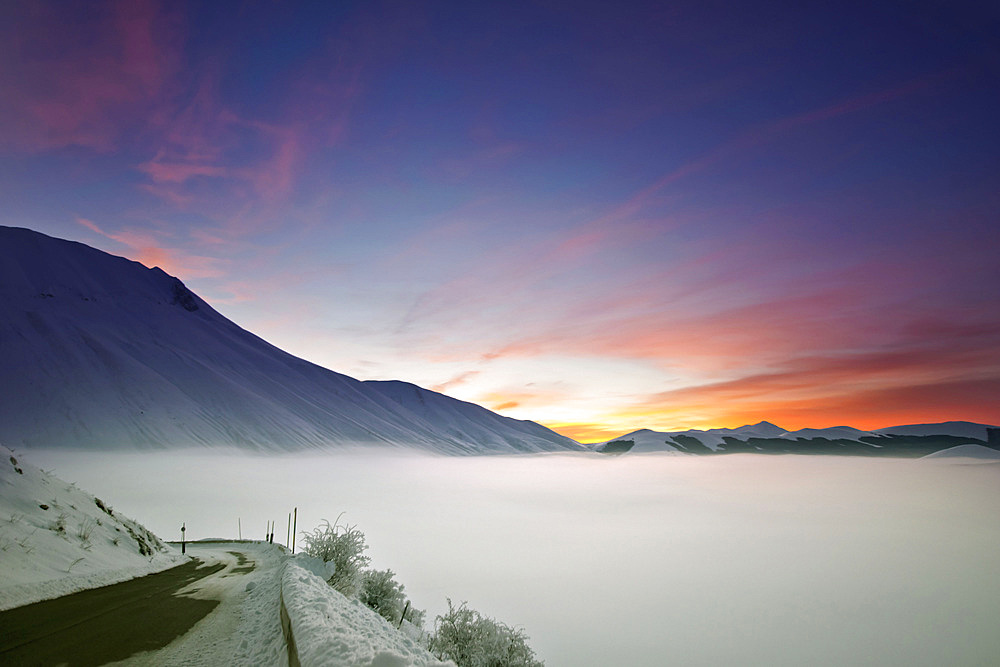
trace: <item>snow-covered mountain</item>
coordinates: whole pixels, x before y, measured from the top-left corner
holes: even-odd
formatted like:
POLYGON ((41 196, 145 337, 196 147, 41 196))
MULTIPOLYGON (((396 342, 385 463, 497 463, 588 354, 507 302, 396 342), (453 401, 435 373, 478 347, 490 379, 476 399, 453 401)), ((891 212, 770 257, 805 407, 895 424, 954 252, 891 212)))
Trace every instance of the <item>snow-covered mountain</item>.
POLYGON ((10 446, 110 448, 149 448, 195 446, 229 446, 268 451, 360 445, 400 445, 447 453, 524 452, 583 449, 578 443, 534 423, 506 418, 478 406, 402 383, 367 383, 339 374, 285 353, 222 316, 174 276, 78 243, 52 238, 27 229, 0 227, 0 441, 10 446))
POLYGON ((590 445, 595 451, 610 453, 672 452, 682 454, 703 454, 744 452, 771 453, 800 453, 898 456, 922 456, 950 448, 971 445, 981 446, 985 449, 1000 450, 1000 428, 977 423, 953 421, 935 424, 905 425, 866 431, 847 426, 838 426, 819 429, 805 428, 790 432, 768 422, 728 429, 693 430, 662 432, 644 429, 626 434, 605 442, 590 445))

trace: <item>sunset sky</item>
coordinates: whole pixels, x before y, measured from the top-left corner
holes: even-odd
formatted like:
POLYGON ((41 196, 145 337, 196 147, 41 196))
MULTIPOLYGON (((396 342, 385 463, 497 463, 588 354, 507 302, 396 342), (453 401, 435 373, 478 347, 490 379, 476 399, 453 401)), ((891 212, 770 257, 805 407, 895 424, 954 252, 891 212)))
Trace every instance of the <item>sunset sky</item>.
POLYGON ((502 2, 243 2, 6 2, 0 12, 0 222, 79 241, 171 272, 235 322, 291 353, 359 379, 401 379, 546 425, 583 441, 603 440, 632 430, 731 427, 766 419, 789 429, 847 424, 862 428, 957 419, 1000 424, 1000 6, 990 2, 502 2))

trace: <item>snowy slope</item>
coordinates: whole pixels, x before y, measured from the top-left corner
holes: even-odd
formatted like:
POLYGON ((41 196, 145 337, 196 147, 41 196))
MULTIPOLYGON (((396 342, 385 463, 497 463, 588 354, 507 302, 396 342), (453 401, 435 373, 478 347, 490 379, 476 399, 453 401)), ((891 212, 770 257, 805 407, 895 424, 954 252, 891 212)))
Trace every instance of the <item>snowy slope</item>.
POLYGON ((679 452, 677 447, 667 444, 670 434, 646 429, 641 429, 606 442, 592 445, 597 451, 604 451, 606 447, 608 452, 616 451, 616 446, 625 447, 629 453, 664 452, 679 452), (609 443, 613 446, 608 447, 609 443))
POLYGON ((608 442, 621 441, 631 441, 635 443, 629 451, 633 453, 660 451, 686 453, 691 453, 676 440, 675 435, 684 438, 693 438, 705 448, 716 452, 724 443, 724 437, 733 437, 743 440, 750 437, 770 438, 783 436, 787 433, 785 429, 765 421, 756 424, 746 425, 734 429, 724 428, 711 429, 702 431, 694 429, 665 432, 642 429, 593 446, 600 451, 608 442))
POLYGON ((388 397, 374 386, 325 369, 285 353, 229 321, 174 278, 161 271, 75 243, 16 228, 0 227, 0 441, 15 446, 134 448, 227 444, 256 450, 286 450, 372 444, 413 446, 445 453, 537 451, 581 448, 574 442, 538 425, 526 429, 525 423, 483 411, 425 410, 427 397, 444 406, 448 399, 423 390, 412 396, 388 397))
POLYGON ((525 451, 535 451, 551 449, 553 440, 562 443, 566 449, 578 449, 577 443, 569 438, 556 434, 535 422, 509 419, 492 412, 478 405, 459 400, 400 381, 366 381, 364 385, 371 388, 430 423, 439 425, 440 429, 457 439, 475 443, 481 447, 501 450, 507 448, 525 451))
POLYGON ((0 445, 0 601, 1 610, 86 589, 118 582, 171 567, 187 560, 165 545, 145 528, 86 492, 27 463, 20 455, 0 445))
MULTIPOLYGON (((733 429, 722 428, 712 429, 708 429, 703 433, 713 434, 764 438, 779 437, 787 433, 785 429, 766 421, 762 421, 752 425, 746 425, 733 429)), ((698 431, 687 431, 684 433, 701 433, 698 431)))

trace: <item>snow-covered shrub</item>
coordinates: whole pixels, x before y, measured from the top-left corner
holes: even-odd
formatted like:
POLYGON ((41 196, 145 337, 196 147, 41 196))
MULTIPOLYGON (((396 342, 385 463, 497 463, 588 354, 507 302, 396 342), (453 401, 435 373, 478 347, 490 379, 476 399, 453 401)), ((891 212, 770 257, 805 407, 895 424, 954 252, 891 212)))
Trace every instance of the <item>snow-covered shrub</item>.
POLYGON ((332 527, 326 519, 322 525, 314 529, 312 533, 304 533, 302 538, 303 552, 327 563, 333 563, 335 567, 334 573, 328 580, 329 584, 344 595, 350 597, 356 597, 361 587, 361 573, 371 559, 363 553, 367 548, 364 533, 355 526, 339 524, 339 517, 332 527))
POLYGON ((543 667, 545 663, 535 660, 534 651, 527 644, 527 636, 522 629, 513 628, 468 608, 465 602, 456 608, 448 598, 449 612, 436 618, 435 631, 430 640, 429 649, 438 659, 451 659, 460 667, 543 667))
POLYGON ((358 599, 390 622, 394 623, 398 621, 405 603, 405 597, 403 593, 403 586, 394 580, 394 573, 389 569, 380 571, 376 570, 368 570, 363 573, 358 599))
POLYGON ((360 592, 358 599, 391 623, 398 624, 405 611, 405 619, 414 625, 419 627, 422 623, 424 613, 409 604, 404 593, 404 586, 394 579, 395 574, 389 569, 381 571, 368 570, 363 573, 360 592))

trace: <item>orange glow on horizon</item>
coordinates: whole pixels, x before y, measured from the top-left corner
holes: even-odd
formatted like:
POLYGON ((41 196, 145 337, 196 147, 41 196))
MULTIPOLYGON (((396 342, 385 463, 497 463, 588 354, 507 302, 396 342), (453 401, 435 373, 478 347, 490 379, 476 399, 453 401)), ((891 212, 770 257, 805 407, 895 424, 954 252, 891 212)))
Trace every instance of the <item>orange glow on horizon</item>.
POLYGON ((604 423, 544 423, 548 428, 582 443, 602 442, 642 429, 666 432, 720 428, 735 428, 767 421, 789 431, 805 428, 825 428, 837 426, 849 426, 864 430, 872 430, 899 425, 964 421, 994 425, 1000 424, 995 406, 984 403, 977 405, 957 405, 945 400, 938 406, 885 406, 880 409, 874 405, 856 405, 849 409, 848 403, 861 403, 858 399, 840 397, 835 406, 827 407, 820 402, 814 403, 789 401, 768 406, 722 405, 710 409, 700 406, 672 406, 670 410, 639 409, 609 416, 604 423), (688 415, 686 419, 677 419, 680 414, 688 415))

